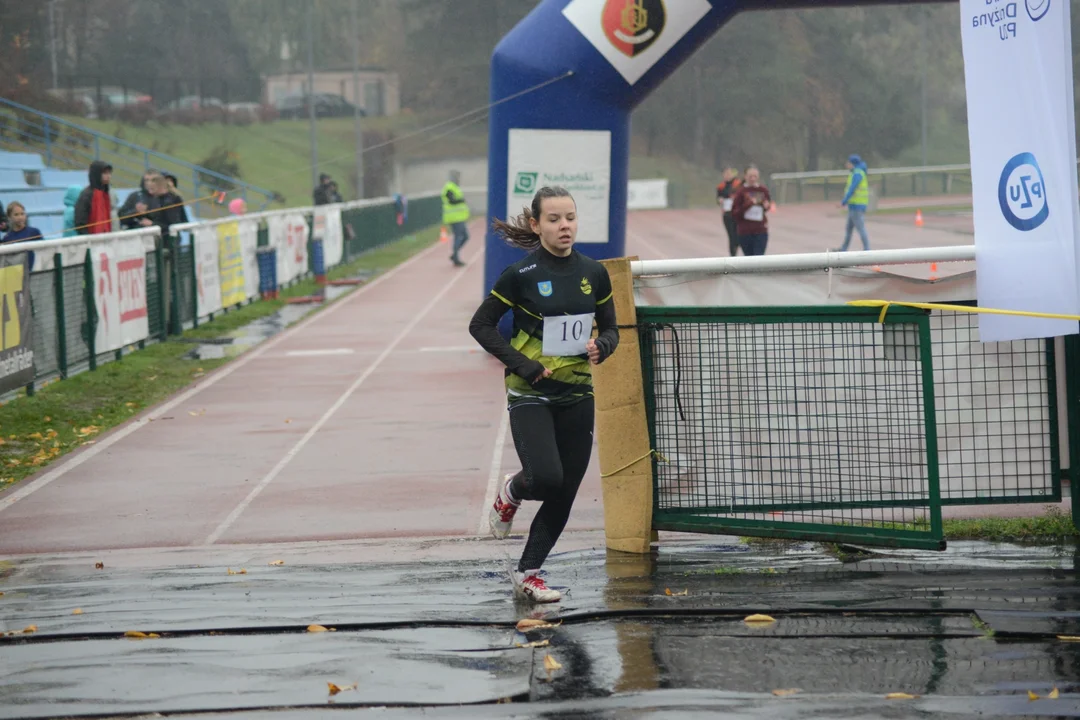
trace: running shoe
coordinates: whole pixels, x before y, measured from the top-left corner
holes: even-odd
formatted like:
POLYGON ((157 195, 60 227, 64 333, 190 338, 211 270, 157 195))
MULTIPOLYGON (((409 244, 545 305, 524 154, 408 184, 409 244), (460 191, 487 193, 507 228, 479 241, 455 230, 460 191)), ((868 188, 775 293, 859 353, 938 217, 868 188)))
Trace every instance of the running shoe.
POLYGON ((531 570, 521 573, 511 569, 510 575, 514 588, 515 594, 536 603, 552 603, 561 601, 561 592, 548 588, 536 570, 531 570))
POLYGON ((492 535, 498 539, 504 539, 509 535, 514 517, 521 503, 510 502, 508 489, 512 474, 507 474, 504 479, 504 485, 497 495, 489 515, 489 524, 492 535))

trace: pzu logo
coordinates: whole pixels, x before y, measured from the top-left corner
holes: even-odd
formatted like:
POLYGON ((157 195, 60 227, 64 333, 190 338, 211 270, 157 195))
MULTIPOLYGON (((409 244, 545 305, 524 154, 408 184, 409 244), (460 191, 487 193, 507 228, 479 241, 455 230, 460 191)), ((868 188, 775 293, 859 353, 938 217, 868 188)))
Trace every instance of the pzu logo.
POLYGON ((1000 178, 998 192, 1000 206, 1004 217, 1008 223, 1018 230, 1025 231, 1033 230, 1045 222, 1049 214, 1049 209, 1046 196, 1046 189, 1041 171, 1033 154, 1025 152, 1015 156, 1005 165, 1000 178))

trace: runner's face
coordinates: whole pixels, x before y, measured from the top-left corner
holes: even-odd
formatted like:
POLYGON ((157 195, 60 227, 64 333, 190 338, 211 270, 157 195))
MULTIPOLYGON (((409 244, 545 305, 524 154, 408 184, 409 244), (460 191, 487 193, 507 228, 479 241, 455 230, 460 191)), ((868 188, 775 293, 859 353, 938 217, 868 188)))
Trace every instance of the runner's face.
POLYGON ((758 184, 760 175, 758 170, 753 169, 746 172, 746 180, 747 184, 753 186, 758 184))
POLYGON ((555 255, 564 256, 569 254, 576 239, 577 225, 576 205, 571 197, 551 197, 542 199, 539 220, 533 218, 530 222, 533 230, 539 235, 543 246, 555 255))

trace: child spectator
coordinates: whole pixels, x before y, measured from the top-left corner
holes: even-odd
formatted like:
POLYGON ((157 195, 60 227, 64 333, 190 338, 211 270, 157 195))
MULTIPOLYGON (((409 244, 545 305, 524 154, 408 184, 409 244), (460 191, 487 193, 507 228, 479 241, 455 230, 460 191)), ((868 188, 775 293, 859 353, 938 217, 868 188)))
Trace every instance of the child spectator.
MULTIPOLYGON (((25 208, 20 202, 11 202, 7 209, 9 229, 2 239, 3 244, 34 241, 44 239, 42 233, 39 229, 28 225, 28 219, 25 208)), ((28 251, 27 267, 32 270, 34 263, 34 251, 28 251)))

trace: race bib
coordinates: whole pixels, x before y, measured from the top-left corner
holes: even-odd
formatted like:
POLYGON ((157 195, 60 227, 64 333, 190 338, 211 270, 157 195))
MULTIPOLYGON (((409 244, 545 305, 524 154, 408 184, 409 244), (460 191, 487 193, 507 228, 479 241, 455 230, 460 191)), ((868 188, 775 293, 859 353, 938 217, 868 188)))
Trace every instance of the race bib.
POLYGON ((586 344, 590 338, 594 316, 593 312, 587 314, 554 316, 544 317, 544 324, 542 354, 549 357, 573 356, 586 354, 586 344))
POLYGON ((764 208, 759 205, 755 205, 747 209, 744 215, 744 219, 748 221, 754 221, 759 222, 764 219, 764 208))
POLYGON ((725 198, 723 201, 723 212, 731 212, 733 205, 733 198, 725 198))

